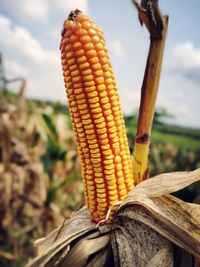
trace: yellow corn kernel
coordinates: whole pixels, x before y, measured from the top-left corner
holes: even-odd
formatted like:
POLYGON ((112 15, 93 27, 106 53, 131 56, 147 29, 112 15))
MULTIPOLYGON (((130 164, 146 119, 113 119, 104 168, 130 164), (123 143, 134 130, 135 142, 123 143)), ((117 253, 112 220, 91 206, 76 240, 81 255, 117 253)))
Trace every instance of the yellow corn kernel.
MULTIPOLYGON (((105 218, 109 207, 119 201, 124 199, 126 195, 133 187, 133 179, 130 155, 121 108, 113 72, 106 47, 104 38, 100 29, 96 26, 94 22, 81 12, 75 9, 70 15, 64 25, 64 29, 61 42, 61 55, 64 78, 67 89, 69 108, 81 163, 82 173, 86 203, 89 211, 93 219, 97 222, 101 219, 105 218)), ((113 216, 114 211, 110 212, 113 216)), ((111 223, 111 217, 108 222, 111 223)))

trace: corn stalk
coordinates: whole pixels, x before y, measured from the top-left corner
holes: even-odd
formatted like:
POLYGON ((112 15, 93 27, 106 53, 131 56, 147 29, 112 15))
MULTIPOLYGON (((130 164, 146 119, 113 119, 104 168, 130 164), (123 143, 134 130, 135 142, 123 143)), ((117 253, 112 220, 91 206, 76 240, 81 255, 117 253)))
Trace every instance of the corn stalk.
POLYGON ((163 56, 165 43, 166 41, 168 25, 168 16, 163 16, 158 7, 157 1, 150 0, 141 2, 144 3, 140 6, 135 0, 132 0, 138 11, 138 16, 141 24, 145 24, 150 34, 150 46, 146 66, 142 87, 141 92, 141 98, 138 122, 136 139, 134 145, 133 168, 133 174, 135 183, 137 184, 148 177, 149 173, 148 166, 148 158, 150 142, 150 139, 153 121, 157 96, 162 65, 163 56))

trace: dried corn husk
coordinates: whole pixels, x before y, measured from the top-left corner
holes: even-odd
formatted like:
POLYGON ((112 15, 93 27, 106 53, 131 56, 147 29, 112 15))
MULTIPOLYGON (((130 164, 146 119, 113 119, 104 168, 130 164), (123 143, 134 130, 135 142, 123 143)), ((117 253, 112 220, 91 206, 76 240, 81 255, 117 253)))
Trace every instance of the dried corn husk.
POLYGON ((174 245, 184 251, 183 255, 195 256, 198 262, 200 258, 200 205, 187 203, 169 194, 200 180, 200 168, 192 172, 178 172, 159 175, 142 182, 136 186, 119 208, 116 214, 112 225, 95 225, 91 220, 85 207, 81 209, 78 213, 65 223, 62 227, 57 229, 44 238, 35 243, 38 254, 36 258, 29 262, 27 266, 100 266, 104 266, 109 263, 118 266, 135 266, 139 267, 148 266, 173 266, 174 259, 173 256, 174 245))

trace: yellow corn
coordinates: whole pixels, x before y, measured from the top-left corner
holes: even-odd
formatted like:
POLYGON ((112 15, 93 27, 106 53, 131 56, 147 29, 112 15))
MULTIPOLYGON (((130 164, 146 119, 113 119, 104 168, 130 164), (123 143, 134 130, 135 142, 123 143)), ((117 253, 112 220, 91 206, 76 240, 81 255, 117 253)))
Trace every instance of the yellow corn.
POLYGON ((104 36, 99 28, 89 17, 78 10, 71 12, 68 18, 64 23, 60 48, 64 79, 72 122, 73 129, 75 134, 78 150, 81 161, 82 176, 84 184, 84 190, 87 207, 93 219, 97 222, 105 218, 109 208, 117 202, 124 199, 128 192, 133 189, 133 176, 129 148, 126 135, 124 122, 120 105, 115 79, 105 44, 104 36))

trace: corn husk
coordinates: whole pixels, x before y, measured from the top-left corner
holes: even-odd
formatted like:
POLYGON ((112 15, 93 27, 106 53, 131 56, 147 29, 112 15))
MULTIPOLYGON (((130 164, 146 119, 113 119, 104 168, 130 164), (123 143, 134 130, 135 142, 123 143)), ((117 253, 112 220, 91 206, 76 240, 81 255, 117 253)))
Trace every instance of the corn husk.
MULTIPOLYGON (((27 266, 81 266, 106 266, 106 264, 113 264, 110 266, 135 266, 139 267, 148 266, 172 266, 176 260, 174 256, 175 247, 183 251, 183 256, 188 258, 195 257, 197 263, 200 258, 200 205, 196 204, 187 203, 170 194, 200 180, 200 169, 190 172, 179 172, 163 174, 154 177, 138 184, 121 205, 114 217, 112 225, 95 225, 90 218, 86 208, 84 207, 62 226, 51 233, 45 238, 41 239, 35 243, 37 250, 37 256, 29 262, 27 266)), ((188 266, 192 266, 192 260, 188 260, 188 266)))

